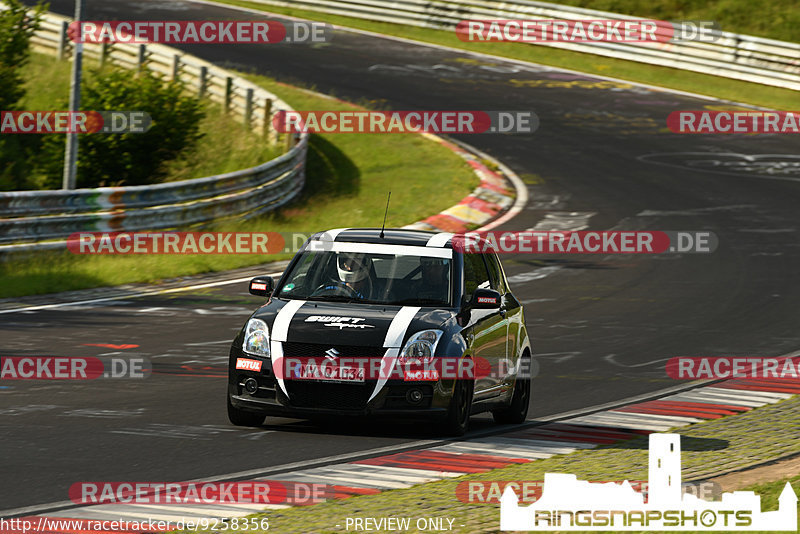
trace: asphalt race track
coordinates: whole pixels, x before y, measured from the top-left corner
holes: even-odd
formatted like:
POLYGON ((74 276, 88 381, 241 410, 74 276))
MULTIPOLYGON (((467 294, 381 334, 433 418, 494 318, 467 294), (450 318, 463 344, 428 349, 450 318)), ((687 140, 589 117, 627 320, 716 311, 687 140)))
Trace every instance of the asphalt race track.
MULTIPOLYGON (((534 110, 542 123, 534 135, 463 135, 458 138, 503 161, 529 182, 530 201, 523 212, 500 229, 523 230, 549 220, 555 229, 711 230, 720 238, 717 252, 706 255, 510 257, 503 260, 516 292, 522 297, 540 369, 531 404, 530 419, 626 398, 676 385, 664 372, 665 359, 676 356, 738 355, 777 356, 800 348, 800 238, 800 141, 797 136, 757 135, 684 136, 666 132, 666 116, 673 110, 706 109, 713 101, 529 65, 496 60, 337 30, 332 43, 323 45, 195 45, 182 48, 225 67, 254 71, 351 100, 377 100, 394 109, 534 110)), ((6 382, 0 386, 0 510, 67 500, 68 487, 79 481, 169 481, 194 479, 306 461, 432 438, 409 427, 316 427, 305 421, 270 419, 261 431, 230 426, 225 413, 225 364, 230 340, 261 299, 248 295, 244 283, 191 292, 0 315, 0 355, 143 356, 154 362, 156 372, 145 380, 101 380, 89 382, 6 382), (125 350, 86 344, 137 345, 125 350)), ((254 15, 190 2, 89 0, 85 20, 252 19, 254 15)), ((51 0, 51 10, 71 16, 73 0, 51 0)), ((488 417, 473 420, 473 432, 492 428, 488 417)))

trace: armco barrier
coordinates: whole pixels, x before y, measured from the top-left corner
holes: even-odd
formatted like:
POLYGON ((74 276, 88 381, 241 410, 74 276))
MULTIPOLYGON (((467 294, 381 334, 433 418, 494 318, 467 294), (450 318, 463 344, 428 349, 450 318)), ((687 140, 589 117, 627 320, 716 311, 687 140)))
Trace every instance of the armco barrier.
MULTIPOLYGON (((538 45, 559 48, 715 75, 800 91, 800 44, 721 31, 716 34, 718 38, 713 42, 686 41, 655 43, 594 42, 588 43, 566 42, 542 42, 538 45)), ((632 16, 534 1, 514 0, 503 2, 488 0, 463 0, 457 1, 427 0, 251 0, 260 4, 311 10, 345 16, 452 31, 458 22, 467 19, 501 19, 568 20, 588 19, 633 20, 632 16)))
MULTIPOLYGON (((146 68, 182 81, 200 95, 224 106, 230 113, 240 116, 245 124, 274 143, 286 143, 288 152, 256 167, 214 176, 152 185, 66 190, 1 192, 0 198, 0 245, 30 243, 19 249, 30 250, 59 248, 53 243, 39 243, 40 240, 62 239, 75 231, 127 231, 174 228, 205 223, 223 217, 248 217, 274 209, 294 198, 304 186, 308 134, 280 136, 270 127, 272 115, 279 110, 292 110, 283 100, 258 86, 208 62, 160 44, 124 44, 104 45, 85 43, 83 52, 87 59, 110 63, 127 68, 146 68)), ((66 57, 71 53, 72 44, 65 35, 70 19, 47 12, 31 42, 34 50, 66 57)), ((0 252, 10 251, 16 247, 0 247, 0 252)))

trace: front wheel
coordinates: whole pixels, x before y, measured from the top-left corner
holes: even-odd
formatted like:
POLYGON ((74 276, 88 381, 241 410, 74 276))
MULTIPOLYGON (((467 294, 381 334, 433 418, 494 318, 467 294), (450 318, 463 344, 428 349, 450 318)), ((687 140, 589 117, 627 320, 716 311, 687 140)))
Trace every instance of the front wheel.
POLYGON ((265 416, 262 414, 247 411, 239 409, 233 406, 230 399, 230 395, 227 398, 227 411, 229 420, 233 425, 249 427, 258 427, 264 422, 265 416))
POLYGON ((462 380, 457 380, 454 387, 454 391, 449 410, 445 423, 445 433, 450 436, 460 436, 464 434, 468 427, 474 389, 474 381, 467 379, 462 380))
POLYGON ((515 381, 512 399, 508 407, 492 411, 494 421, 499 424, 518 424, 522 423, 526 420, 529 406, 530 397, 531 381, 529 377, 524 379, 517 377, 515 381))

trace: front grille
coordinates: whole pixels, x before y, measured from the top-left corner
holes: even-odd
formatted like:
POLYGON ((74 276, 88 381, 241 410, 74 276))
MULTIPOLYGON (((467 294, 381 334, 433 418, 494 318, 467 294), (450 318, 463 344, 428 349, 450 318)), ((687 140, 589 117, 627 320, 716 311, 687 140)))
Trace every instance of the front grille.
POLYGON ((368 399, 375 387, 375 381, 368 381, 362 384, 341 384, 310 381, 293 381, 285 381, 289 395, 289 401, 292 406, 306 408, 351 409, 360 409, 365 407, 368 399))
POLYGON ((321 344, 294 342, 283 342, 283 349, 284 357, 324 357, 327 351, 332 348, 338 350, 340 358, 381 358, 385 352, 384 348, 372 346, 361 346, 321 344))

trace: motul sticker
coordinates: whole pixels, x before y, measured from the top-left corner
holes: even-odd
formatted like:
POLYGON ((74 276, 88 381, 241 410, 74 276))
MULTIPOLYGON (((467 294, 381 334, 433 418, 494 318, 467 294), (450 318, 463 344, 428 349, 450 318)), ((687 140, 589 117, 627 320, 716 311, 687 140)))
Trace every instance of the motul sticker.
POLYGON ((246 370, 260 372, 262 365, 262 361, 242 358, 237 358, 236 365, 236 369, 246 370))
POLYGON ((259 283, 253 282, 255 283, 251 283, 251 289, 256 290, 266 290, 267 286, 266 283, 259 283))
POLYGON ((481 303, 492 303, 492 304, 496 303, 496 299, 491 297, 478 297, 478 302, 481 303))

